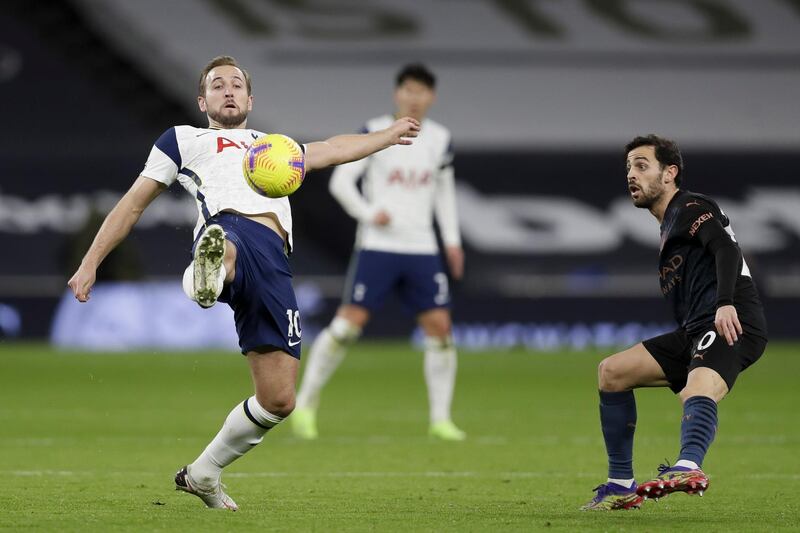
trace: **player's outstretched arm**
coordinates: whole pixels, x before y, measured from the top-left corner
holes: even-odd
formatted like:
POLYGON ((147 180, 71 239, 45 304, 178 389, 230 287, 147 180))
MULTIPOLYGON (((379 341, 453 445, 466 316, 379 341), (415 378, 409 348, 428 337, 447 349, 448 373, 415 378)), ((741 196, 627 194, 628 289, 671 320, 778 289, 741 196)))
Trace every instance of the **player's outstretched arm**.
POLYGON ((96 279, 96 270, 105 257, 126 237, 145 209, 166 187, 162 184, 151 179, 140 176, 106 217, 94 240, 77 270, 69 281, 68 286, 72 289, 76 299, 85 303, 89 298, 89 294, 96 279))
POLYGON ((404 117, 395 121, 391 126, 386 129, 364 134, 337 135, 322 142, 309 143, 306 147, 305 162, 306 171, 342 164, 361 159, 381 150, 397 144, 406 145, 412 144, 412 139, 418 135, 420 124, 417 120, 409 117, 404 117))

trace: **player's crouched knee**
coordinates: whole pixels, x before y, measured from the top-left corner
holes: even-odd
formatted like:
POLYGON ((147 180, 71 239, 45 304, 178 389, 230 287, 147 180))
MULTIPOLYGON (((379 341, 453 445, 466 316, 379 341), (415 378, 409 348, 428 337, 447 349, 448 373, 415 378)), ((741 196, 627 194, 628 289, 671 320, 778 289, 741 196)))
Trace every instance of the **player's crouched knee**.
POLYGON ((629 389, 625 381, 625 377, 620 367, 613 358, 609 357, 601 361, 598 367, 598 382, 599 390, 606 392, 619 392, 629 389))

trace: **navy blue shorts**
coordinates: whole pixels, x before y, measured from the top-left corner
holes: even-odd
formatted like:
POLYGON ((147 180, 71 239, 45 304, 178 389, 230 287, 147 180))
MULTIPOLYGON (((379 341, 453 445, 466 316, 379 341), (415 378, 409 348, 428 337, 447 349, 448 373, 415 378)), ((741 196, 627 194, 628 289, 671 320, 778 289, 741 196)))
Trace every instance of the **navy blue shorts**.
POLYGON ((416 314, 434 308, 449 307, 450 299, 448 280, 439 254, 406 254, 365 250, 361 250, 354 253, 348 272, 348 279, 343 299, 343 303, 359 305, 373 311, 379 308, 391 291, 397 291, 406 307, 416 314))
POLYGON ((220 213, 209 219, 208 224, 219 224, 226 231, 226 238, 236 246, 237 253, 235 279, 225 286, 218 300, 229 304, 233 311, 242 354, 252 351, 264 352, 279 349, 300 360, 301 327, 298 307, 292 285, 292 274, 284 248, 283 240, 272 230, 257 222, 233 213, 220 213))

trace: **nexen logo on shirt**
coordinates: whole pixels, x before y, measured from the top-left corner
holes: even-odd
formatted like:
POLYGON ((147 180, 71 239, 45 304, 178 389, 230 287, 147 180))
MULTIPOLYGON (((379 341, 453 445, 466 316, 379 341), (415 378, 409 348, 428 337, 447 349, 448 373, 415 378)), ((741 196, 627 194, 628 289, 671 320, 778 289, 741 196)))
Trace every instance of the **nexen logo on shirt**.
POLYGON ((693 237, 696 233, 702 224, 707 221, 714 217, 711 212, 707 212, 697 218, 690 228, 689 234, 693 237))

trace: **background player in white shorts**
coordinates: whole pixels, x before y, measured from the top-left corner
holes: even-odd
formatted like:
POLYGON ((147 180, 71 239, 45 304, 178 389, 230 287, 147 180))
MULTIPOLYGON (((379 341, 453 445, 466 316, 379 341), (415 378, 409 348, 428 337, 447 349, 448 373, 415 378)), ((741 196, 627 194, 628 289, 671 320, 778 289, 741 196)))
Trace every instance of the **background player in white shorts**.
MULTIPOLYGON (((221 470, 261 441, 264 434, 292 412, 295 401, 295 387, 299 358, 299 319, 284 251, 292 250, 292 220, 288 198, 270 199, 251 191, 242 174, 242 158, 250 142, 265 134, 247 128, 247 116, 253 104, 249 74, 230 56, 219 56, 204 68, 199 81, 198 106, 208 117, 209 128, 179 126, 169 129, 158 139, 140 176, 108 215, 69 285, 79 301, 87 302, 96 278, 96 269, 109 252, 126 237, 147 206, 176 179, 196 199, 199 213, 193 265, 188 270, 188 291, 203 307, 209 307, 221 295, 233 308, 242 351, 248 358, 256 394, 236 406, 229 414, 218 434, 194 462, 178 472, 175 487, 200 497, 208 507, 237 510, 236 504, 220 486, 221 470), (254 270, 252 256, 254 250, 269 254, 271 262, 254 270), (281 300, 269 303, 263 295, 279 294, 281 300)), ((414 119, 404 118, 388 123, 384 129, 365 135, 342 135, 304 146, 306 171, 356 160, 395 144, 410 144, 420 125, 414 119)))
POLYGON ((365 133, 386 128, 398 116, 412 116, 422 123, 421 131, 413 146, 402 150, 390 148, 360 161, 337 168, 331 178, 330 191, 347 212, 359 222, 350 274, 343 301, 330 325, 323 330, 312 345, 292 420, 293 431, 301 438, 313 439, 317 437, 316 415, 321 389, 344 358, 347 346, 358 338, 371 315, 391 291, 399 292, 404 304, 414 313, 425 335, 424 367, 430 406, 430 435, 447 440, 464 440, 465 434, 451 420, 450 410, 456 375, 456 353, 451 334, 450 300, 447 275, 439 251, 433 225, 434 214, 439 225, 450 273, 456 280, 462 277, 464 259, 457 219, 450 131, 425 115, 435 100, 435 77, 424 65, 413 64, 403 67, 397 75, 394 96, 396 114, 380 116, 367 122, 365 133), (358 191, 357 182, 363 175, 363 194, 358 191))

